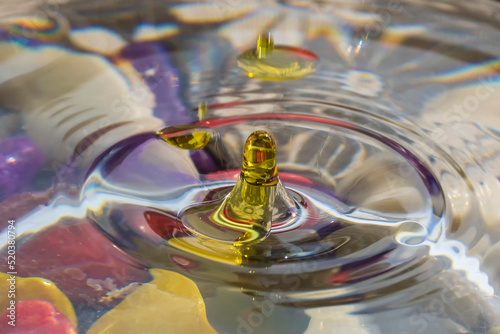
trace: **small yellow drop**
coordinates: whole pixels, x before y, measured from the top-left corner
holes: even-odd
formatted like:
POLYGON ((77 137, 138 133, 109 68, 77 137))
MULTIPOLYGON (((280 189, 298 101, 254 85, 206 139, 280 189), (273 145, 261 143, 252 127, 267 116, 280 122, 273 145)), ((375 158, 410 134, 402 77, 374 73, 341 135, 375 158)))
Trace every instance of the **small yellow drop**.
POLYGON ((208 114, 208 105, 206 102, 202 102, 199 104, 198 111, 198 117, 199 121, 205 120, 207 118, 208 114))
POLYGON ((266 131, 256 131, 248 137, 244 147, 242 169, 243 176, 247 183, 254 185, 275 185, 277 181, 276 152, 276 146, 273 138, 266 131))
POLYGON ((268 54, 272 52, 274 48, 274 41, 270 33, 266 33, 268 34, 260 34, 258 37, 256 50, 256 55, 258 59, 260 59, 265 58, 268 54))
POLYGON ((259 35, 256 48, 245 51, 238 58, 238 65, 248 76, 268 80, 296 80, 310 75, 316 71, 319 59, 315 54, 307 50, 296 47, 282 46, 279 45, 275 46, 271 33, 259 35))
POLYGON ((191 150, 196 150, 204 148, 210 141, 213 135, 213 132, 210 128, 196 125, 180 125, 166 128, 157 132, 157 136, 164 140, 166 142, 171 145, 182 149, 191 150))

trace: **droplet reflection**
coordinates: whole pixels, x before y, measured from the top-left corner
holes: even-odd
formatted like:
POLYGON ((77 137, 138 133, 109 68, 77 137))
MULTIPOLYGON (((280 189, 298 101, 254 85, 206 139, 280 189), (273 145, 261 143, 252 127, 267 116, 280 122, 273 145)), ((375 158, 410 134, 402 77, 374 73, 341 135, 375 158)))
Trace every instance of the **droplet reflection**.
POLYGON ((210 141, 213 135, 213 131, 207 127, 192 125, 181 125, 179 126, 173 126, 162 130, 157 133, 157 136, 164 140, 166 142, 174 146, 182 149, 191 150, 196 150, 204 148, 210 141))

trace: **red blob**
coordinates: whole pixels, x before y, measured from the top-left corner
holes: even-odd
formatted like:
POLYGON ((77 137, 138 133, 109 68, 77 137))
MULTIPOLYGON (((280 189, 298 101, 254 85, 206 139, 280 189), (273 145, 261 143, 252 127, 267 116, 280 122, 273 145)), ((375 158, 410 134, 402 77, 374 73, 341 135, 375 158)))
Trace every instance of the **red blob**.
POLYGON ((15 304, 15 310, 8 310, 2 315, 0 323, 0 333, 25 334, 76 334, 77 332, 73 325, 63 314, 59 313, 53 304, 49 302, 40 300, 29 300, 19 302, 15 304))
POLYGON ((339 284, 348 281, 350 278, 350 274, 347 272, 339 272, 330 277, 329 281, 330 283, 339 284))
POLYGON ((153 231, 164 239, 167 240, 173 237, 182 237, 190 235, 188 231, 184 226, 180 220, 174 217, 164 214, 160 212, 150 211, 144 212, 144 217, 149 226, 153 231))
POLYGON ((199 263, 196 261, 190 259, 183 256, 177 255, 170 255, 170 259, 176 264, 180 267, 186 270, 189 270, 198 267, 199 263))
MULTIPOLYGON (((53 281, 61 291, 66 294, 71 301, 88 305, 103 305, 99 301, 109 291, 122 288, 134 282, 145 282, 151 280, 148 272, 131 257, 119 249, 110 241, 87 220, 82 220, 54 226, 31 237, 17 247, 16 264, 18 275, 22 277, 42 277, 53 281), (107 282, 99 284, 101 280, 107 282)), ((8 271, 6 267, 8 261, 4 260, 1 269, 4 273, 8 271)), ((120 302, 117 298, 112 304, 120 302)), ((6 253, 1 254, 6 257, 6 253)))

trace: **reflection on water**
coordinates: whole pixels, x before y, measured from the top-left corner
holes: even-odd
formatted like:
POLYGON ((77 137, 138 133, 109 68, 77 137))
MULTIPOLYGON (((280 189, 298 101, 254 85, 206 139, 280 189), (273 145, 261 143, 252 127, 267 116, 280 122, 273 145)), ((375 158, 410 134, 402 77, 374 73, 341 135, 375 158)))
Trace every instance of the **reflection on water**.
MULTIPOLYGON (((499 249, 500 142, 498 34, 495 3, 470 4, 446 1, 438 5, 401 1, 396 4, 383 1, 370 3, 281 1, 277 2, 179 2, 81 1, 37 3, 26 1, 24 12, 2 19, 0 25, 0 207, 3 230, 10 218, 16 219, 18 276, 49 279, 58 298, 20 305, 38 315, 44 310, 70 333, 76 322, 65 301, 73 303, 79 332, 97 331, 105 325, 122 334, 124 318, 143 303, 169 305, 176 298, 186 304, 182 315, 152 322, 144 311, 137 323, 147 333, 182 330, 184 323, 223 333, 496 333, 499 329, 499 249), (221 203, 236 184, 241 168, 246 138, 257 129, 269 132, 276 142, 276 161, 283 187, 277 190, 285 202, 273 206, 270 236, 255 244, 225 243, 185 224, 187 214, 221 203), (311 70, 288 81, 266 81, 266 75, 249 75, 257 70, 269 73, 269 65, 252 67, 270 54, 254 52, 258 35, 270 31, 276 43, 289 50, 303 50, 295 57, 315 56, 311 70), (158 281, 169 280, 180 289, 160 288, 158 281), (251 49, 250 63, 238 56, 251 49), (155 288, 163 294, 162 300, 153 298, 155 288)), ((273 70, 289 57, 269 60, 273 70)), ((212 236, 217 226, 200 226, 212 236)), ((7 256, 0 271, 8 272, 7 256)), ((1 236, 7 242, 8 229, 1 236)))

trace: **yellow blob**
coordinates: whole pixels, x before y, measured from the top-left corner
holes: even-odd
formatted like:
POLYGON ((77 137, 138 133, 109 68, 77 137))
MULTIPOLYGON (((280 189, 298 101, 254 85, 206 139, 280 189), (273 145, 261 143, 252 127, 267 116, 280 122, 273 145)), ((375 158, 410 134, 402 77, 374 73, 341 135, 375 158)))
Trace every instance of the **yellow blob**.
POLYGON ((260 34, 258 37, 256 51, 256 55, 258 59, 260 59, 265 58, 268 54, 272 52, 274 48, 274 41, 270 33, 266 33, 268 34, 260 34))
POLYGON ((4 310, 9 306, 10 300, 8 297, 10 286, 12 281, 7 279, 15 277, 15 291, 16 302, 31 300, 42 300, 50 302, 55 306, 57 310, 68 318, 76 328, 77 326, 77 319, 72 305, 68 298, 59 290, 53 282, 42 278, 34 277, 25 278, 10 275, 0 272, 0 309, 4 310))
POLYGON ((196 150, 204 148, 210 141, 213 135, 213 132, 210 128, 201 126, 193 125, 181 125, 177 126, 173 126, 162 130, 157 133, 159 137, 169 144, 182 149, 191 150, 196 150))
POLYGON ((199 104, 198 111, 198 117, 199 121, 205 120, 207 118, 208 114, 208 106, 206 102, 203 102, 199 104))
POLYGON ((256 49, 251 49, 244 52, 238 57, 238 66, 250 77, 254 77, 269 80, 293 80, 305 77, 315 72, 319 61, 318 57, 313 53, 307 50, 295 47, 281 46, 274 46, 274 41, 269 33, 264 35, 259 35, 256 49))
POLYGON ((209 259, 213 261, 230 264, 231 265, 241 265, 242 261, 242 256, 240 251, 236 247, 207 238, 193 238, 188 237, 184 238, 173 238, 168 241, 171 246, 188 253, 197 255, 204 259, 209 259))
POLYGON ((246 182, 253 185, 274 185, 277 183, 276 150, 276 146, 273 138, 266 131, 256 131, 248 137, 244 147, 242 169, 243 176, 246 182))
POLYGON ((195 283, 189 279, 177 273, 159 269, 151 269, 150 272, 154 278, 150 283, 143 284, 113 309, 101 317, 89 330, 86 334, 134 334, 138 333, 161 334, 165 333, 176 334, 193 333, 214 334, 218 333, 210 325, 207 319, 205 306, 201 295, 195 283))

